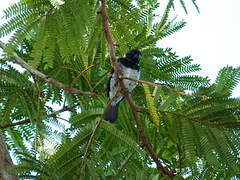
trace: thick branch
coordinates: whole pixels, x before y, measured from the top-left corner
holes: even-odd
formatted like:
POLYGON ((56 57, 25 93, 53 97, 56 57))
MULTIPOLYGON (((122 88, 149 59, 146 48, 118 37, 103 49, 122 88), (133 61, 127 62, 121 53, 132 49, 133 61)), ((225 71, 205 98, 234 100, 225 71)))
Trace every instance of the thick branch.
POLYGON ((18 180, 18 178, 16 174, 13 169, 13 167, 14 165, 9 153, 9 152, 5 143, 2 135, 0 131, 0 179, 3 180, 18 180))
MULTIPOLYGON (((50 117, 56 117, 56 115, 66 111, 71 111, 79 105, 80 104, 77 104, 73 106, 66 106, 59 110, 51 114, 45 116, 50 117)), ((32 121, 29 119, 27 119, 25 120, 13 123, 2 125, 0 125, 0 129, 2 129, 12 127, 17 125, 21 125, 30 123, 32 121)))
POLYGON ((102 4, 102 8, 100 12, 102 16, 102 18, 103 28, 105 33, 106 39, 108 43, 110 51, 110 54, 114 70, 118 77, 120 86, 122 90, 121 92, 128 102, 132 110, 135 122, 139 131, 139 133, 141 140, 147 151, 150 155, 156 164, 160 172, 165 174, 171 177, 175 174, 171 172, 161 164, 157 155, 153 150, 152 146, 149 142, 144 129, 140 120, 139 117, 136 106, 131 98, 128 93, 128 92, 125 87, 121 77, 123 76, 122 72, 117 62, 117 59, 115 55, 115 49, 113 40, 110 29, 108 19, 109 21, 109 18, 107 12, 106 2, 105 0, 101 0, 102 4))
POLYGON ((200 95, 189 94, 182 92, 177 91, 173 89, 166 87, 164 85, 157 83, 155 83, 147 81, 135 79, 127 77, 121 77, 122 79, 126 79, 137 82, 142 84, 146 84, 159 87, 173 92, 173 93, 181 95, 194 97, 203 98, 209 98, 208 96, 200 95))
POLYGON ((119 76, 123 76, 123 74, 121 70, 119 65, 118 64, 117 59, 115 55, 115 44, 113 40, 111 32, 109 26, 109 18, 107 13, 106 2, 105 0, 101 0, 102 4, 102 8, 100 12, 100 13, 102 16, 102 21, 105 34, 106 40, 107 40, 110 52, 110 56, 112 61, 112 63, 114 70, 118 76, 117 76, 119 79, 119 76))
MULTIPOLYGON (((44 80, 44 81, 49 83, 52 84, 52 85, 65 90, 75 94, 83 95, 88 96, 97 96, 97 94, 92 92, 87 92, 81 91, 75 88, 65 85, 62 83, 50 77, 49 77, 41 72, 33 68, 28 64, 20 57, 15 53, 13 53, 13 57, 17 63, 18 63, 24 68, 27 70, 32 74, 37 76, 44 80)), ((4 50, 6 47, 4 43, 0 41, 0 48, 2 48, 4 50)))

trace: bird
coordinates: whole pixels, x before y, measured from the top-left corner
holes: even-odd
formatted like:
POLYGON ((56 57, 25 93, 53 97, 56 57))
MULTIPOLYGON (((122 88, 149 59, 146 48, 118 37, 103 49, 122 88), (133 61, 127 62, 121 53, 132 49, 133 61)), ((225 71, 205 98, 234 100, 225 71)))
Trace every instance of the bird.
MULTIPOLYGON (((120 88, 118 80, 117 75, 113 70, 112 73, 108 81, 107 90, 107 94, 110 100, 109 101, 105 109, 104 110, 103 116, 105 120, 109 121, 111 123, 115 123, 117 119, 118 114, 118 110, 120 102, 124 99, 124 97, 120 92, 120 88)), ((139 64, 142 57, 142 56, 141 52, 137 49, 131 49, 126 53, 125 57, 122 57, 118 59, 118 63, 122 71, 124 77, 127 77, 139 80, 140 76, 140 66, 139 64)), ((124 79, 123 82, 126 89, 130 92, 136 87, 138 83, 130 80, 124 79)))

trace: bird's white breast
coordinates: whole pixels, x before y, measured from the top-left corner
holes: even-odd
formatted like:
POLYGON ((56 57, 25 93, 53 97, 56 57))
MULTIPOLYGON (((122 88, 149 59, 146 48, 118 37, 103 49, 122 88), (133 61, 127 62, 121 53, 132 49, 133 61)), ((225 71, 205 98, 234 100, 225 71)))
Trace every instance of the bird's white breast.
MULTIPOLYGON (((123 65, 121 65, 122 70, 124 78, 125 77, 129 77, 135 79, 139 79, 140 77, 140 71, 130 68, 127 67, 123 65)), ((134 81, 124 79, 123 81, 125 86, 126 88, 127 86, 128 91, 131 92, 137 85, 138 84, 134 81)))
MULTIPOLYGON (((120 63, 119 62, 120 68, 121 66, 122 72, 124 77, 129 77, 135 79, 139 79, 140 77, 140 71, 130 68, 129 68, 125 66, 120 63)), ((111 100, 116 94, 118 90, 118 85, 116 73, 114 72, 111 77, 110 82, 110 89, 109 96, 111 100)), ((125 86, 128 90, 130 92, 136 87, 138 83, 135 83, 137 82, 125 79, 124 78, 123 82, 125 86)), ((116 96, 117 100, 111 103, 114 105, 118 102, 124 97, 121 96, 116 96)))

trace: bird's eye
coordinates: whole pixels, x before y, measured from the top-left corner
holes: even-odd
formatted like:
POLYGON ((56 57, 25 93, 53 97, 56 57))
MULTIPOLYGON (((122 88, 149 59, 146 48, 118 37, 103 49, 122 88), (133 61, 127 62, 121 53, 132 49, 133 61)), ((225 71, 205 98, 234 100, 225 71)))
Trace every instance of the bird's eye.
POLYGON ((134 57, 135 58, 139 58, 141 56, 139 54, 135 54, 134 57))

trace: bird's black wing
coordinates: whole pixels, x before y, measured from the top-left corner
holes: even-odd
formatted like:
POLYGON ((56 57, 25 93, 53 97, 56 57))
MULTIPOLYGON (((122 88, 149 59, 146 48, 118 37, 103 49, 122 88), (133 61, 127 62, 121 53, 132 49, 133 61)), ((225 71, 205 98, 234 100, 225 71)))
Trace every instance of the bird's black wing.
POLYGON ((112 69, 110 77, 108 78, 107 87, 107 95, 110 99, 109 91, 110 93, 110 82, 114 72, 114 69, 112 69))

